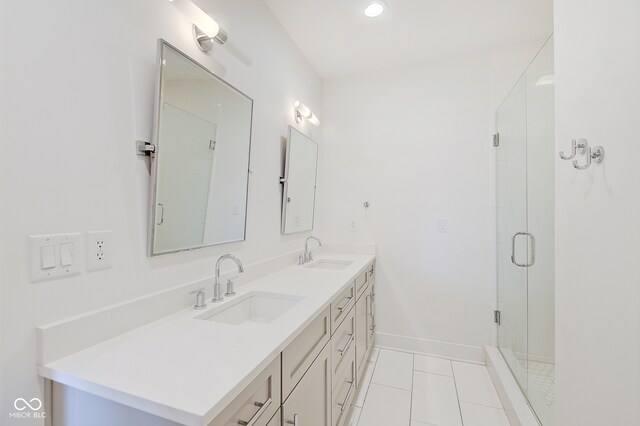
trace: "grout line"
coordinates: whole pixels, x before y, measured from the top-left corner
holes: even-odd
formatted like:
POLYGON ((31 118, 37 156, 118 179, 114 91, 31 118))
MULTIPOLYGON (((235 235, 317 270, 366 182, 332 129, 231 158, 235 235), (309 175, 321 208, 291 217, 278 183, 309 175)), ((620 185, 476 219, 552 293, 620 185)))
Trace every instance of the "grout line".
POLYGON ((456 395, 458 404, 460 418, 462 426, 464 426, 464 419, 462 414, 460 397, 459 395, 457 383, 455 375, 455 370, 453 367, 453 362, 452 364, 452 369, 454 385, 456 391, 456 395))
POLYGON ((429 371, 419 370, 414 369, 414 373, 417 372, 421 373, 437 375, 439 376, 452 378, 454 374, 450 375, 442 374, 429 371))

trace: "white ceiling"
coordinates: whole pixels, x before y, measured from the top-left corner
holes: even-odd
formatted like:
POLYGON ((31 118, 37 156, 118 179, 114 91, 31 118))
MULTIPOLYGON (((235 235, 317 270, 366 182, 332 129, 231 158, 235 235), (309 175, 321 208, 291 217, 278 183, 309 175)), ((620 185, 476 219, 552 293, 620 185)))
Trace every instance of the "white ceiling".
POLYGON ((377 18, 368 18, 362 13, 367 0, 264 0, 320 75, 325 78, 396 66, 422 62, 435 58, 478 49, 488 48, 547 37, 552 32, 552 0, 385 0, 388 6, 384 14, 377 18))

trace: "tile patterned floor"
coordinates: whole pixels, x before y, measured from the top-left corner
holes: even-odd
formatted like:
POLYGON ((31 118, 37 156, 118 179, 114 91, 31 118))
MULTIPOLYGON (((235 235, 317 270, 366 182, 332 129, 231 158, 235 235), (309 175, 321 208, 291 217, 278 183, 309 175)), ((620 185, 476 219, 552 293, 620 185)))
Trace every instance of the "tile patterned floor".
POLYGON ((384 349, 374 348, 365 370, 363 384, 353 403, 349 426, 510 426, 489 374, 484 366, 384 349))
POLYGON ((529 384, 534 386, 539 394, 547 405, 551 411, 551 413, 555 412, 555 365, 553 364, 532 361, 528 361, 528 366, 529 384))

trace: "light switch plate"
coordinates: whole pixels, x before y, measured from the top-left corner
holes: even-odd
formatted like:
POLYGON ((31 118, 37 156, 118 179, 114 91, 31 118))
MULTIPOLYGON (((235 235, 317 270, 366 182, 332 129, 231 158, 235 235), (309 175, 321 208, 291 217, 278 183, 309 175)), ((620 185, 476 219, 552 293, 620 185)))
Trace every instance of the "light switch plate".
POLYGON ((29 237, 29 263, 30 279, 32 283, 68 276, 76 275, 81 273, 81 259, 80 255, 82 246, 82 238, 80 233, 40 235, 29 237), (63 266, 61 260, 62 244, 66 247, 66 262, 71 264, 63 266))
POLYGON ((112 268, 112 233, 111 229, 106 231, 92 231, 86 233, 86 267, 87 271, 97 271, 112 268))

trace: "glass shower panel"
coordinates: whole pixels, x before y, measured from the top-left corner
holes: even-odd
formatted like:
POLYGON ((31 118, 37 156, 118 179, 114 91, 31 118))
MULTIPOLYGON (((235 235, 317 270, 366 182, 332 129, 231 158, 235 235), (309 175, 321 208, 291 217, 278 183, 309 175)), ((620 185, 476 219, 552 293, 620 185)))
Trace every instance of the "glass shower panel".
POLYGON ((527 366, 528 340, 527 335, 527 268, 515 266, 514 261, 522 264, 526 262, 528 245, 526 239, 517 233, 527 232, 527 124, 526 80, 522 77, 499 108, 496 115, 496 123, 499 134, 499 147, 497 151, 497 237, 498 243, 497 252, 498 306, 501 316, 501 324, 498 328, 498 346, 521 388, 525 393, 528 385, 527 366))
POLYGON ((536 248, 535 263, 527 269, 528 281, 528 400, 544 426, 552 425, 555 402, 555 276, 554 193, 555 169, 554 105, 554 81, 553 38, 551 38, 539 53, 526 71, 527 97, 527 225, 530 233, 535 236, 536 248))

